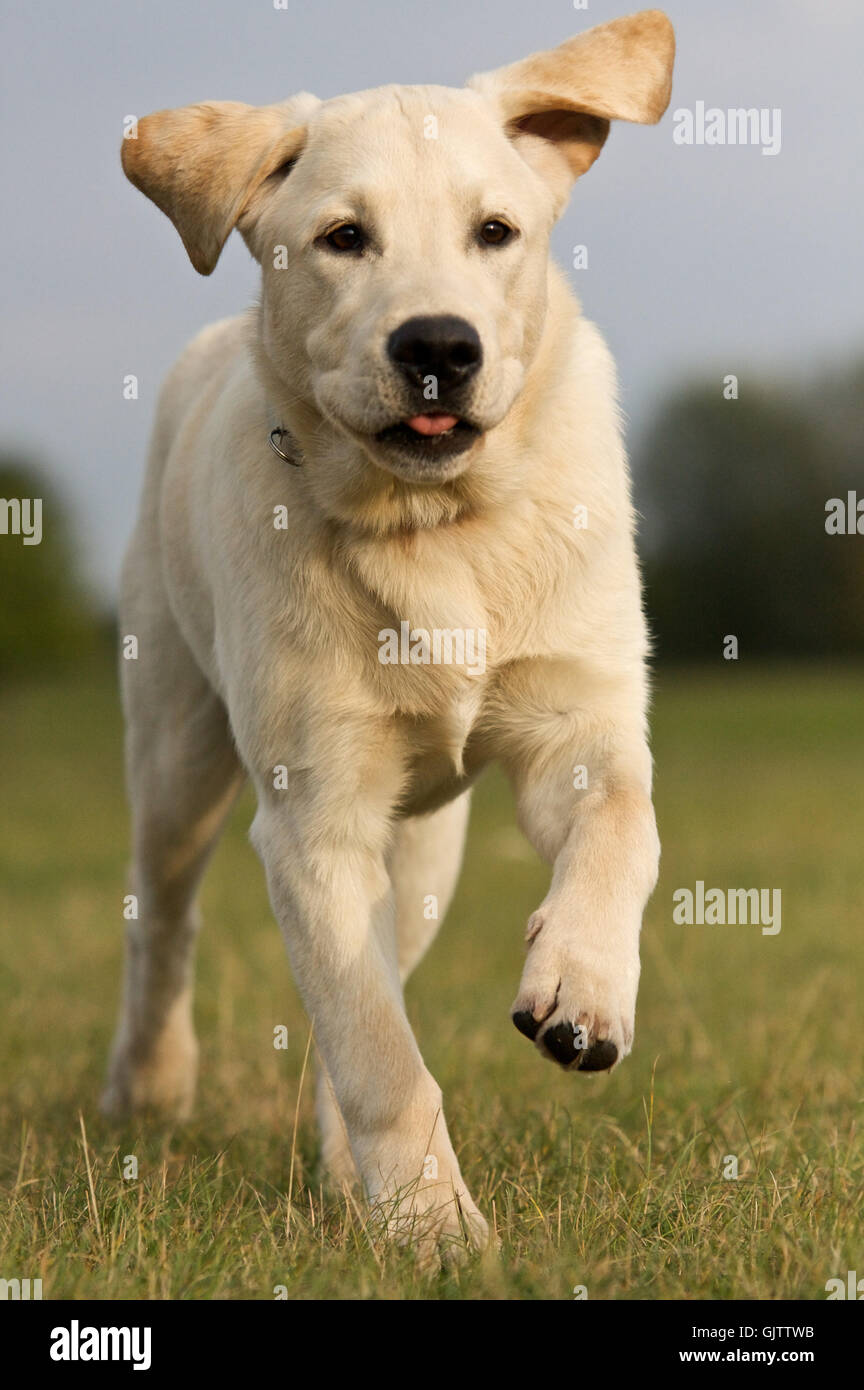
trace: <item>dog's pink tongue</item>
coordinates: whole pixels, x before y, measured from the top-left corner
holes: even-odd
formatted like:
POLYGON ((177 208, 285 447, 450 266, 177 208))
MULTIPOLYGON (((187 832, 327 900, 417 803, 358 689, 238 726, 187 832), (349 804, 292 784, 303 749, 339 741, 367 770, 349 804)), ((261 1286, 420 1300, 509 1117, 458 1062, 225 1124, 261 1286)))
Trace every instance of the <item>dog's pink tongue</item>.
POLYGON ((453 428, 458 422, 458 417, 447 415, 420 415, 407 419, 406 424, 415 431, 423 435, 432 436, 441 434, 453 428))

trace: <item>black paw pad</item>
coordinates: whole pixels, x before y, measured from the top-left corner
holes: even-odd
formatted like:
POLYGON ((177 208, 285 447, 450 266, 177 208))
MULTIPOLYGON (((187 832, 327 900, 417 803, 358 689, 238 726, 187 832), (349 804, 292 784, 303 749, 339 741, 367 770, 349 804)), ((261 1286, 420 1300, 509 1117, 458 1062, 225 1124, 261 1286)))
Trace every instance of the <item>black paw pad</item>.
POLYGON ((541 1023, 537 1021, 530 1010, 516 1012, 512 1017, 513 1023, 520 1033, 532 1040, 535 1038, 541 1023))
POLYGON ((521 1009, 521 1011, 513 1014, 513 1021, 518 1030, 533 1042, 538 1034, 540 1029, 540 1025, 531 1011, 531 1009, 521 1009))
POLYGON ((617 1046, 610 1040, 606 1039, 597 1041, 584 1051, 579 1064, 579 1071, 601 1071, 609 1069, 617 1059, 618 1053, 617 1046))
POLYGON ((579 1030, 574 1028, 572 1024, 562 1022, 548 1029, 543 1038, 543 1044, 553 1058, 563 1066, 571 1065, 579 1057, 579 1050, 578 1046, 581 1036, 579 1030))

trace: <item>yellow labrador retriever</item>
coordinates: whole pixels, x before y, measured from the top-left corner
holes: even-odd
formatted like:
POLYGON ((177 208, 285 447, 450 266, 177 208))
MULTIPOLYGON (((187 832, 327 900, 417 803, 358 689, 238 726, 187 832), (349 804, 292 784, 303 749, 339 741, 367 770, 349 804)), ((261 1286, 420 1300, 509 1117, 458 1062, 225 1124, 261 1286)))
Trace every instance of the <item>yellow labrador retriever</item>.
POLYGON ((512 1019, 543 1055, 579 1072, 609 1069, 632 1047, 642 909, 656 879, 658 853, 646 732, 646 645, 629 485, 609 353, 548 258, 548 236, 574 182, 599 156, 613 119, 656 123, 669 103, 675 37, 667 17, 654 9, 590 30, 555 49, 471 80, 465 89, 393 86, 322 102, 305 93, 268 107, 212 102, 147 116, 122 149, 125 173, 173 220, 196 270, 209 275, 235 226, 262 267, 261 301, 244 316, 208 327, 184 353, 162 390, 140 515, 123 574, 121 632, 137 638, 138 659, 122 661, 138 919, 130 924, 125 989, 104 1104, 110 1113, 153 1107, 184 1113, 192 1103, 197 1053, 191 1010, 196 888, 227 812, 246 776, 258 793, 252 834, 321 1057, 318 1102, 325 1164, 341 1179, 357 1175, 390 1228, 483 1245, 488 1230, 461 1177, 435 1081, 425 1067, 404 1011, 402 984, 435 935, 458 876, 471 782, 492 759, 507 769, 527 838, 553 865, 550 891, 527 925, 528 953, 512 1019))

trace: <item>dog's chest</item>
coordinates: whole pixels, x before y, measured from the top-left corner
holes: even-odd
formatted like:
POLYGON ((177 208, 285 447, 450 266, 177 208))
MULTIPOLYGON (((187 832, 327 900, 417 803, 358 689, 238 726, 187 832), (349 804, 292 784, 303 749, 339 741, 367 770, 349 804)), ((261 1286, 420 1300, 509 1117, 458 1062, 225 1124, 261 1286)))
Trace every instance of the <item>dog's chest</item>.
MULTIPOLYGON (((451 799, 479 771, 472 737, 480 722, 490 685, 491 675, 465 663, 434 663, 417 660, 385 668, 382 672, 394 712, 404 760, 405 780, 402 808, 408 815, 430 809, 451 799)), ((415 648, 414 657, 430 655, 429 651, 415 648)))
POLYGON ((458 692, 433 716, 425 721, 418 744, 421 762, 438 762, 442 760, 452 769, 456 776, 464 775, 465 768, 465 752, 472 730, 478 719, 483 703, 486 681, 478 678, 458 692))
POLYGON ((364 618, 355 630, 365 646, 378 709, 388 711, 399 727, 407 774, 405 804, 415 811, 448 801, 479 769, 476 732, 493 683, 502 640, 501 621, 493 617, 487 594, 476 566, 476 547, 451 532, 415 536, 409 544, 358 544, 352 553, 352 570, 364 618))
POLYGON ((482 760, 477 756, 471 732, 477 727, 484 701, 486 681, 480 678, 433 713, 420 719, 401 720, 408 750, 406 786, 401 809, 408 815, 433 809, 452 799, 470 783, 482 767, 482 760))

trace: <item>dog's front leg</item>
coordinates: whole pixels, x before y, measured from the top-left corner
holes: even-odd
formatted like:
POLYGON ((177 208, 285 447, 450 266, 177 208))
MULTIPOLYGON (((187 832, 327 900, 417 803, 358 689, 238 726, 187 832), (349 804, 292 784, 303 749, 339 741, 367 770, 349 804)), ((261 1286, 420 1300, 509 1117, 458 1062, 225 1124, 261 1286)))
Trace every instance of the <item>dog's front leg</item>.
POLYGON ((314 779, 301 770, 278 791, 259 784, 259 807, 251 837, 265 865, 272 904, 284 935, 291 962, 346 1129, 353 1157, 377 1212, 396 1236, 429 1246, 449 1236, 481 1247, 488 1229, 464 1185, 443 1114, 441 1092, 425 1066, 404 1011, 396 945, 393 892, 385 865, 392 826, 391 811, 398 785, 380 752, 366 764, 354 745, 333 737, 329 756, 317 765, 314 779))
POLYGON ((590 700, 575 709, 539 707, 511 725, 507 758, 517 794, 520 824, 538 852, 555 864, 548 894, 527 925, 528 954, 511 1016, 518 1029, 535 1042, 542 1054, 567 1068, 598 1072, 610 1068, 631 1050, 639 972, 639 938, 643 908, 657 880, 659 845, 650 793, 651 761, 637 707, 630 719, 615 718, 615 697, 607 692, 603 708, 592 709, 590 700))

